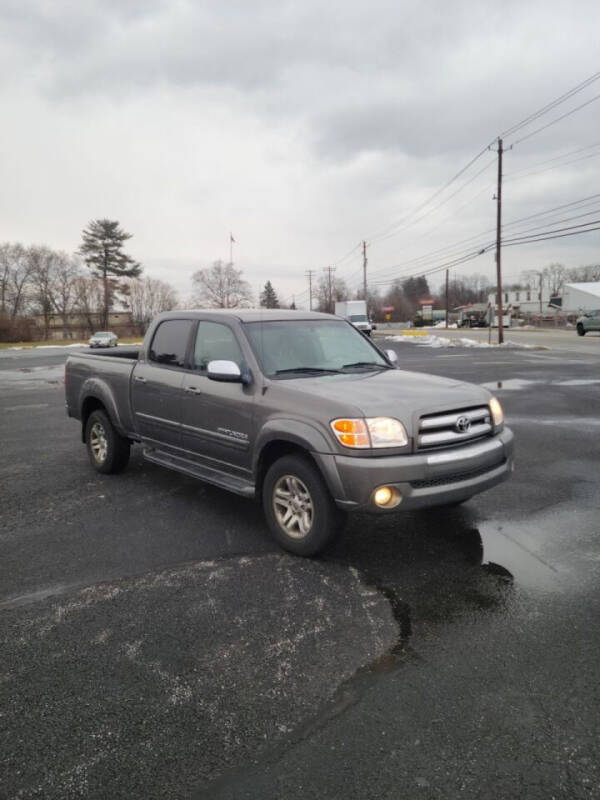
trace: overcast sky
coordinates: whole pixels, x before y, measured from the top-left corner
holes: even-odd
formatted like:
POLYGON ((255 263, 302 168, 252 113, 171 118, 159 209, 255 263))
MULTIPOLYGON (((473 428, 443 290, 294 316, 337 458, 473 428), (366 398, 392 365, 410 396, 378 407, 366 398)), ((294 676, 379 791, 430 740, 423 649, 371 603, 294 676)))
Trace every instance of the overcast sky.
MULTIPOLYGON (((376 238, 421 204, 501 132, 599 70, 600 4, 595 0, 407 2, 403 0, 293 0, 164 0, 2 0, 0 7, 1 146, 0 151, 0 239, 76 250, 82 228, 94 217, 117 219, 133 235, 128 249, 150 275, 170 280, 184 296, 191 291, 191 272, 229 254, 229 231, 237 240, 233 258, 255 290, 269 278, 282 297, 306 301, 305 271, 337 263, 337 273, 356 285, 360 278, 360 252, 338 263, 363 238, 369 239, 369 269, 374 283, 436 262, 434 257, 410 264, 410 260, 495 227, 494 154, 486 153, 432 205, 438 204, 488 164, 489 168, 436 210, 428 206, 382 241, 376 238)), ((507 222, 600 192, 600 148, 581 151, 580 161, 553 169, 539 163, 600 141, 600 100, 519 145, 505 155, 504 217, 507 222)), ((600 234, 591 234, 505 250, 504 262, 507 277, 558 260, 571 267, 600 260, 600 234)), ((600 92, 600 81, 508 140, 507 144, 600 92)), ((492 252, 458 268, 457 272, 494 274, 492 252)))

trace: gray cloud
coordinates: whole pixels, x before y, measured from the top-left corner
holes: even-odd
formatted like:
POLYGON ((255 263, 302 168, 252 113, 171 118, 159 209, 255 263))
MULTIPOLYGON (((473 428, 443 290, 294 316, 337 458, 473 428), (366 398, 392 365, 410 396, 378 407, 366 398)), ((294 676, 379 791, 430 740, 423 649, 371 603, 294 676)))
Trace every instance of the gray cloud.
MULTIPOLYGON (((157 264, 163 254, 187 272, 196 255, 206 262, 221 255, 228 229, 234 226, 247 253, 261 279, 271 264, 314 264, 340 255, 362 237, 386 227, 422 201, 499 132, 596 70, 599 7, 595 0, 568 6, 556 0, 506 0, 500 7, 488 0, 422 3, 417 0, 229 0, 197 2, 190 0, 5 0, 0 6, 0 78, 7 145, 19 169, 0 157, 0 178, 19 202, 0 201, 4 222, 23 238, 60 236, 60 247, 74 246, 80 228, 93 214, 119 214, 157 264)), ((400 261, 412 247, 416 254, 488 227, 494 216, 486 183, 493 183, 493 168, 447 208, 470 202, 445 228, 434 216, 415 230, 387 242, 371 254, 373 268, 400 261)), ((594 191, 600 160, 506 186, 507 214, 514 217, 594 191)), ((507 172, 595 141, 600 118, 600 102, 518 147, 507 156, 507 172)))

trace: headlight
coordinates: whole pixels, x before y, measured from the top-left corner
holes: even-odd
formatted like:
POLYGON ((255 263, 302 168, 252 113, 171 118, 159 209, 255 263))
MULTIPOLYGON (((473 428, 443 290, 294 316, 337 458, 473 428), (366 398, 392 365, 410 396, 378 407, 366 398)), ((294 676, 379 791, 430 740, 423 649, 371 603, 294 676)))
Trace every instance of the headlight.
POLYGON ((336 437, 344 446, 356 448, 370 448, 402 447, 408 445, 408 438, 403 424, 396 419, 383 417, 363 419, 339 419, 332 421, 331 426, 336 437))
POLYGON ((504 421, 504 416, 502 408, 500 403, 496 397, 492 397, 489 404, 492 419, 494 427, 499 427, 504 421))

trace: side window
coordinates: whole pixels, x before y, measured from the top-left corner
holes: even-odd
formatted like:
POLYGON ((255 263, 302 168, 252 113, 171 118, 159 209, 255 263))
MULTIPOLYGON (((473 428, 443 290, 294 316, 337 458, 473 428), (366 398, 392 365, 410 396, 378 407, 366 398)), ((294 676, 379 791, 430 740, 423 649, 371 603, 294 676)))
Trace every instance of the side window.
POLYGON ((180 367, 185 366, 185 357, 190 331, 193 324, 191 320, 175 319, 162 322, 154 334, 148 356, 149 360, 162 364, 180 367))
POLYGON ((209 362, 215 360, 226 360, 235 362, 241 368, 243 360, 243 355, 233 332, 229 327, 223 324, 206 321, 202 321, 199 325, 194 350, 193 365, 194 369, 205 372, 209 362))

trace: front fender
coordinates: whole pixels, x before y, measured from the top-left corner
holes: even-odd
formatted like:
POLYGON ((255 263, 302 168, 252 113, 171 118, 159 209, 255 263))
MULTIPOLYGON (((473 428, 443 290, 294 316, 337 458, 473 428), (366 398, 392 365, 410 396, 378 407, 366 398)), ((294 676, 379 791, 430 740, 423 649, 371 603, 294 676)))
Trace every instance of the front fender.
POLYGON ((255 443, 253 461, 253 474, 257 475, 260 458, 266 446, 273 441, 283 441, 295 444, 309 452, 317 464, 334 499, 339 500, 345 499, 345 494, 337 468, 333 447, 331 442, 323 431, 311 424, 294 419, 284 418, 276 418, 268 421, 261 430, 255 443))

